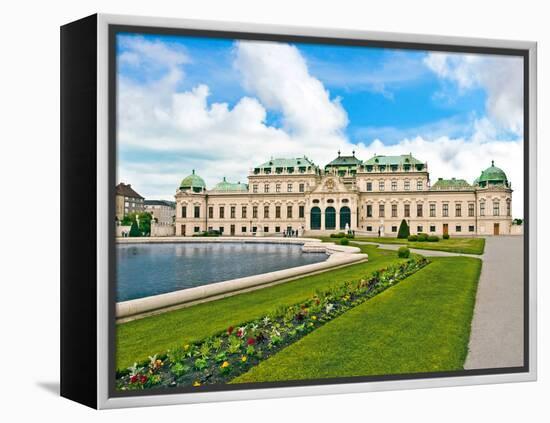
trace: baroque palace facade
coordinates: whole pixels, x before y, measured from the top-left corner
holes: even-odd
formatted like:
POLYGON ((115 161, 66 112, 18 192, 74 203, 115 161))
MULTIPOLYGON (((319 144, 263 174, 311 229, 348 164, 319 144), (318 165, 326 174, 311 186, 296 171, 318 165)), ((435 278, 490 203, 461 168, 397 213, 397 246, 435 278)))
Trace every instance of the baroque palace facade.
POLYGON ((211 189, 207 189, 204 180, 194 172, 183 180, 176 194, 176 236, 190 236, 208 230, 218 230, 224 235, 245 236, 249 235, 310 234, 350 230, 376 236, 396 236, 402 218, 408 222, 411 234, 419 233, 461 235, 489 235, 510 234, 512 230, 511 204, 513 191, 505 173, 493 163, 471 184, 462 179, 439 179, 431 185, 427 165, 409 154, 397 156, 375 156, 366 161, 359 160, 355 155, 342 157, 338 151, 338 157, 321 169, 308 158, 272 159, 252 169, 248 177, 248 184, 228 182, 225 178, 211 189))

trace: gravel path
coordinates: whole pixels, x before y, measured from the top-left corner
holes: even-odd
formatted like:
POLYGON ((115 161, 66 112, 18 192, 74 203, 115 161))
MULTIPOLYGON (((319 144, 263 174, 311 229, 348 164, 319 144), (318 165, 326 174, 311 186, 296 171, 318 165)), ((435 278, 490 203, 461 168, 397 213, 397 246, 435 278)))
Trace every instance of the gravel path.
MULTIPOLYGON (((485 253, 481 255, 460 254, 447 252, 416 249, 411 249, 412 252, 433 257, 465 256, 481 258, 483 262, 476 299, 469 344, 469 351, 464 368, 469 369, 514 367, 523 365, 523 236, 518 236, 486 237, 485 253)), ((381 244, 368 242, 352 241, 358 244, 373 244, 385 249, 396 250, 403 245, 393 244, 381 244)))

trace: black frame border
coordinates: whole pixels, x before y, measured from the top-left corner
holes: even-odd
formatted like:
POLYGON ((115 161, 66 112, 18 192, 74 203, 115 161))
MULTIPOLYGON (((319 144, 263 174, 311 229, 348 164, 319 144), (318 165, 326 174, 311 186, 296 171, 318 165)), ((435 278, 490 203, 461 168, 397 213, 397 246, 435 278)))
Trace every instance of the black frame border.
POLYGON ((373 382, 472 376, 529 373, 529 331, 530 327, 529 302, 529 173, 530 122, 529 91, 530 72, 529 49, 470 46, 416 42, 373 40, 364 39, 231 31, 165 27, 133 25, 108 24, 108 87, 109 178, 109 216, 115 215, 116 156, 116 123, 117 87, 116 35, 120 33, 184 36, 297 43, 396 49, 514 56, 523 58, 524 118, 523 146, 524 150, 524 252, 524 293, 524 365, 517 367, 495 368, 404 374, 299 380, 292 380, 281 382, 259 382, 234 385, 206 385, 199 387, 182 387, 166 389, 154 389, 142 391, 119 391, 115 389, 116 320, 115 316, 116 300, 116 253, 115 221, 110 218, 109 231, 109 321, 108 393, 109 398, 121 398, 147 396, 228 391, 243 391, 260 389, 373 382))

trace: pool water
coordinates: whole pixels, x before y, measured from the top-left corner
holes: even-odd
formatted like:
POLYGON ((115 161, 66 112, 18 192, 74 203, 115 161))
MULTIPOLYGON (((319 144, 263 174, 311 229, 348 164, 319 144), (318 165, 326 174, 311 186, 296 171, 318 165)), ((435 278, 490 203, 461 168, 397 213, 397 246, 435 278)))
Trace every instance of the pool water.
POLYGON ((125 301, 242 277, 265 273, 324 261, 329 257, 323 253, 302 253, 302 245, 288 244, 248 243, 153 243, 149 244, 117 244, 117 301, 125 301))

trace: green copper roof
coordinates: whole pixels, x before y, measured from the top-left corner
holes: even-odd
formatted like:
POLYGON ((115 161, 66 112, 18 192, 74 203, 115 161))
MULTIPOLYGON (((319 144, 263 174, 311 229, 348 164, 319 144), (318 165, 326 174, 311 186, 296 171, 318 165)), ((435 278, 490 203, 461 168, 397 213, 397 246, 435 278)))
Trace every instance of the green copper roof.
POLYGON ((305 157, 301 158, 274 158, 256 167, 257 168, 279 168, 298 167, 302 167, 315 166, 314 163, 305 157))
POLYGON ((212 191, 221 192, 247 192, 248 190, 248 185, 246 184, 241 184, 240 182, 234 183, 226 181, 226 180, 225 176, 222 181, 217 184, 216 185, 212 190, 212 191))
POLYGON ((355 157, 355 153, 354 151, 352 156, 342 156, 340 155, 340 151, 338 151, 338 157, 333 160, 328 164, 324 167, 344 167, 344 168, 356 166, 361 164, 363 162, 362 161, 355 157))
POLYGON ((181 189, 200 188, 205 189, 206 185, 203 179, 199 176, 195 174, 195 170, 193 170, 191 175, 188 176, 181 181, 180 187, 181 189))
POLYGON ((494 166, 494 162, 493 160, 491 166, 483 171, 478 179, 478 183, 480 186, 484 186, 488 184, 502 184, 507 185, 508 183, 507 177, 504 171, 498 167, 494 166))
POLYGON ((454 178, 448 179, 439 178, 431 187, 431 190, 465 190, 473 188, 468 182, 463 179, 458 179, 454 178))
POLYGON ((391 156, 380 155, 376 155, 371 158, 363 163, 366 165, 388 165, 386 166, 396 165, 398 166, 408 164, 412 165, 421 164, 425 164, 412 156, 412 154, 407 155, 391 156))

